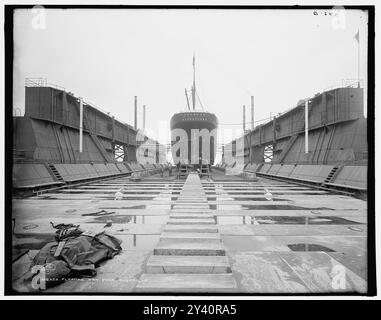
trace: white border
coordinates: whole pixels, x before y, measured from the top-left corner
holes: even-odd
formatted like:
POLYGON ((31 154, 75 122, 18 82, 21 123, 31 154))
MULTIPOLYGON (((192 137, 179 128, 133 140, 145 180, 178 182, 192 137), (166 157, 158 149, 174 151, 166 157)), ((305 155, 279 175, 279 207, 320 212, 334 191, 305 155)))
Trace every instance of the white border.
MULTIPOLYGON (((153 0, 129 1, 131 0, 120 1, 116 0, 102 1, 91 1, 85 0, 80 2, 73 0, 19 1, 11 1, 5 0, 1 4, 31 4, 35 5, 42 4, 72 5, 84 4, 93 5, 105 4, 110 5, 114 4, 133 5, 321 5, 375 5, 375 33, 381 35, 381 28, 377 21, 381 21, 381 16, 379 12, 381 9, 381 5, 377 6, 375 0, 371 1, 343 1, 339 3, 325 2, 320 4, 315 1, 272 1, 268 3, 250 0, 233 2, 224 0, 216 1, 204 0, 206 1, 194 1, 190 0, 184 1, 166 1, 160 2, 153 0)), ((75 296, 71 295, 65 296, 44 296, 43 299, 48 300, 112 300, 208 300, 217 301, 222 299, 227 300, 268 300, 272 299, 285 300, 367 300, 380 300, 381 294, 381 272, 378 264, 377 273, 377 281, 378 295, 374 297, 348 296, 235 296, 145 296, 103 296, 87 295, 75 296)), ((3 229, 4 231, 4 193, 1 189, 0 201, 1 205, 0 232, 1 236, 0 249, 0 300, 41 300, 42 296, 4 296, 4 246, 5 248, 3 229)), ((380 261, 381 249, 381 236, 377 231, 381 229, 381 219, 376 214, 376 262, 380 261)), ((0 161, 0 177, 4 180, 4 139, 0 139, 0 146, 1 153, 0 161)), ((0 70, 2 75, 4 75, 4 33, 2 32, 1 46, 0 51, 1 63, 0 70)), ((375 135, 375 146, 381 139, 380 123, 377 118, 377 110, 375 110, 375 115, 376 121, 375 126, 376 130, 375 135)), ((376 192, 380 189, 381 185, 380 169, 376 166, 375 171, 376 192)), ((4 123, 4 106, 0 113, 0 118, 1 128, 0 134, 3 138, 6 127, 4 123)), ((4 76, 2 76, 0 82, 0 101, 4 102, 4 76)), ((381 48, 380 36, 375 38, 375 56, 376 58, 381 48)), ((380 76, 381 70, 377 70, 375 70, 376 82, 376 86, 381 87, 380 76)), ((375 164, 380 163, 380 149, 375 148, 375 164)), ((380 90, 377 91, 375 99, 376 105, 380 102, 380 90)), ((0 25, 4 26, 4 7, 3 12, 1 16, 0 25)), ((376 200, 375 212, 380 207, 376 200)), ((0 188, 4 188, 4 181, 0 188)), ((376 60, 375 65, 377 69, 378 65, 376 60)))

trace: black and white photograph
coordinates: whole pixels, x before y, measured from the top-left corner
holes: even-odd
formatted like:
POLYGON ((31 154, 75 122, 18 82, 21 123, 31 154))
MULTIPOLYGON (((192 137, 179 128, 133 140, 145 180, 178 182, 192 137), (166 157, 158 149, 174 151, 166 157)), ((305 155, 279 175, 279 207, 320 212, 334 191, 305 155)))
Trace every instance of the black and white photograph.
MULTIPOLYGON (((37 5, 5 6, 5 118, 5 208, 6 294, 20 296, 122 295, 139 296, 235 296, 372 296, 376 294, 374 126, 375 97, 374 70, 374 6, 200 6, 37 5)), ((226 305, 212 311, 235 314, 234 307, 226 305)))

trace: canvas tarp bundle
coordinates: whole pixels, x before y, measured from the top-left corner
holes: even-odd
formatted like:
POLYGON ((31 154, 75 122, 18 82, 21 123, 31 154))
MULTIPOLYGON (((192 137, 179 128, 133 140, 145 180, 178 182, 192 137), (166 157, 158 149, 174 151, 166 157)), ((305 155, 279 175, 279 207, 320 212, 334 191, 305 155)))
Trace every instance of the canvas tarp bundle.
POLYGON ((50 286, 57 284, 65 280, 66 277, 78 276, 83 277, 92 277, 96 275, 96 268, 101 261, 112 258, 121 251, 121 241, 115 237, 104 232, 96 234, 89 232, 84 232, 80 235, 66 238, 60 241, 56 241, 48 243, 43 247, 35 257, 33 261, 34 267, 36 265, 45 267, 45 272, 47 285, 50 286))

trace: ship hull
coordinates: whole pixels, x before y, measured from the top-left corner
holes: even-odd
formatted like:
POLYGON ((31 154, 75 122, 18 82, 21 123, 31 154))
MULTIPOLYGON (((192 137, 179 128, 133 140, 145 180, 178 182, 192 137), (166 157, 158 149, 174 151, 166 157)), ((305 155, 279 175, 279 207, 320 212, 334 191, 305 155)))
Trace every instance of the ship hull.
POLYGON ((215 158, 217 146, 217 138, 216 131, 218 124, 217 118, 214 114, 207 112, 191 111, 189 112, 183 112, 174 114, 171 119, 172 145, 172 156, 176 164, 178 163, 197 164, 204 163, 213 165, 215 158), (179 147, 176 147, 182 144, 187 146, 187 154, 183 155, 179 147), (176 135, 179 131, 175 129, 181 129, 180 131, 184 131, 182 135, 176 135), (201 134, 201 138, 194 134, 198 132, 201 134))

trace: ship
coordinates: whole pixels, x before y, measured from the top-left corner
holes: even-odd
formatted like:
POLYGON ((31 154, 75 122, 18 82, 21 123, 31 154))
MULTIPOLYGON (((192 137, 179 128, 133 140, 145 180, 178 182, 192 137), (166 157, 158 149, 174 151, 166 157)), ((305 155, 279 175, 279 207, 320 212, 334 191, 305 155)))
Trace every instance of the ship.
POLYGON ((172 135, 171 145, 172 156, 173 160, 176 165, 184 164, 196 167, 202 164, 213 165, 215 160, 217 143, 217 134, 218 120, 215 114, 206 111, 199 100, 202 109, 196 108, 198 95, 196 91, 196 78, 195 55, 193 55, 193 84, 191 90, 191 103, 189 100, 187 88, 185 93, 187 104, 187 110, 174 114, 171 118, 170 123, 170 127, 172 135))

